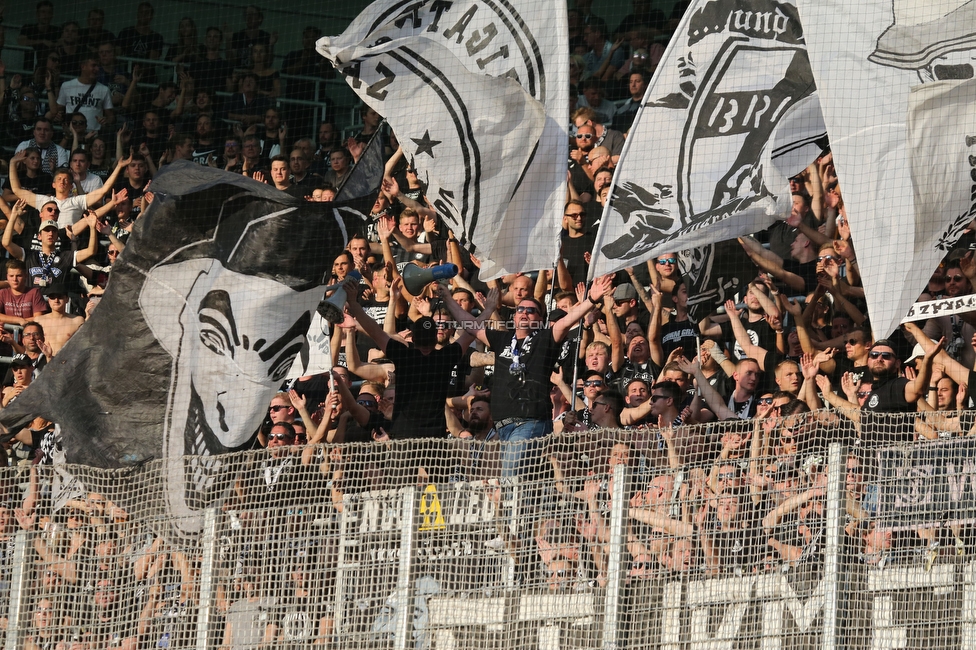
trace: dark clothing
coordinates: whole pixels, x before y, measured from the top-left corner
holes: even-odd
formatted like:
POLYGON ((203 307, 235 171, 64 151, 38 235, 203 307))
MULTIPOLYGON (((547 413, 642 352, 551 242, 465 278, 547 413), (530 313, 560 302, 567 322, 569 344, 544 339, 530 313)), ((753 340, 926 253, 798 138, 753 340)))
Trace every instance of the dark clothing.
POLYGON ((227 100, 225 114, 231 114, 253 116, 262 116, 268 108, 273 106, 267 98, 256 96, 248 102, 242 93, 236 93, 227 100))
MULTIPOLYGON (((769 351, 775 349, 776 339, 776 334, 765 319, 761 319, 754 322, 749 322, 747 313, 741 319, 752 343, 769 351)), ((723 341, 736 341, 730 322, 726 322, 721 325, 723 341)), ((745 357, 745 353, 742 347, 737 342, 733 345, 731 360, 736 361, 745 357)))
POLYGON ((917 404, 913 402, 907 402, 904 397, 905 387, 909 382, 908 378, 898 377, 879 384, 874 384, 871 393, 864 406, 864 410, 886 413, 905 413, 917 411, 917 404))
POLYGON ((589 266, 584 259, 584 254, 592 251, 595 235, 591 232, 586 232, 582 237, 572 238, 566 232, 562 238, 562 257, 574 284, 578 282, 586 282, 589 266))
POLYGON ((425 355, 417 348, 409 347, 391 338, 386 347, 386 355, 395 365, 397 376, 397 392, 394 407, 392 436, 396 438, 443 436, 446 430, 444 410, 449 391, 452 372, 462 357, 462 349, 458 344, 452 344, 425 355))
POLYGON ((97 32, 89 28, 80 29, 79 36, 79 43, 84 47, 93 52, 97 52, 98 48, 104 43, 114 43, 115 39, 115 35, 111 32, 103 29, 97 32))
POLYGON ((141 34, 137 32, 135 27, 128 27, 120 31, 116 44, 121 50, 123 56, 142 58, 149 59, 152 52, 157 52, 157 56, 161 56, 163 51, 164 41, 162 35, 154 31, 150 30, 148 34, 141 34))
POLYGON ((803 293, 808 294, 816 288, 818 283, 816 269, 817 263, 816 259, 810 262, 801 263, 788 259, 783 262, 784 270, 797 275, 804 280, 804 285, 803 293))
POLYGON ((879 383, 873 384, 871 393, 865 402, 861 414, 861 437, 868 441, 883 441, 890 444, 915 440, 914 424, 899 415, 891 416, 887 414, 896 414, 917 412, 917 403, 905 401, 905 386, 910 382, 906 378, 899 377, 879 383))
POLYGON ((661 333, 661 337, 662 353, 665 359, 678 347, 683 348, 686 357, 690 357, 696 352, 697 344, 697 326, 689 320, 686 319, 681 321, 671 320, 662 326, 661 333))
POLYGON ((494 367, 492 389, 492 417, 496 423, 513 417, 531 420, 551 421, 552 409, 549 395, 550 377, 563 345, 555 341, 551 329, 546 328, 533 331, 529 336, 517 342, 519 362, 524 368, 513 372, 512 332, 489 330, 485 333, 496 359, 494 367))
POLYGON ((245 30, 242 30, 233 34, 229 51, 236 55, 236 66, 243 68, 251 68, 253 64, 251 57, 251 50, 254 45, 259 44, 265 45, 269 54, 271 53, 270 34, 263 30, 259 30, 257 36, 252 38, 248 37, 245 30))
POLYGON ((74 265, 74 253, 70 251, 46 255, 42 252, 25 249, 25 263, 27 267, 31 287, 45 287, 59 282, 64 283, 69 279, 71 270, 74 265))
POLYGON ((197 90, 206 90, 212 94, 218 91, 225 91, 227 80, 233 75, 233 66, 223 59, 208 60, 204 59, 189 67, 189 74, 194 81, 197 90))
MULTIPOLYGON (((60 37, 61 29, 52 25, 43 28, 37 24, 28 24, 21 28, 20 35, 32 40, 47 40, 53 43, 57 42, 60 37)), ((34 70, 39 60, 45 57, 50 48, 47 48, 42 45, 34 45, 32 51, 27 51, 24 53, 23 64, 24 69, 30 71, 34 70)))

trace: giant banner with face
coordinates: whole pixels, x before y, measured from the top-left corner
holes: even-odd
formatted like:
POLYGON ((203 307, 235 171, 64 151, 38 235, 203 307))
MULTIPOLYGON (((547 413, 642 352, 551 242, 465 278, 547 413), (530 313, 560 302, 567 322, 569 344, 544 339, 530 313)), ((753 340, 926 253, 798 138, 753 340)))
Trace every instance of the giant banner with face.
POLYGON ((112 271, 106 294, 90 319, 47 366, 32 386, 4 411, 0 420, 7 427, 36 414, 60 424, 68 462, 109 468, 137 466, 150 459, 162 459, 167 514, 189 532, 199 524, 192 515, 210 496, 220 453, 249 447, 266 413, 268 403, 297 358, 308 355, 307 331, 322 295, 321 286, 347 236, 346 225, 332 205, 302 202, 248 178, 180 161, 167 167, 154 182, 155 200, 137 223, 134 235, 112 271))

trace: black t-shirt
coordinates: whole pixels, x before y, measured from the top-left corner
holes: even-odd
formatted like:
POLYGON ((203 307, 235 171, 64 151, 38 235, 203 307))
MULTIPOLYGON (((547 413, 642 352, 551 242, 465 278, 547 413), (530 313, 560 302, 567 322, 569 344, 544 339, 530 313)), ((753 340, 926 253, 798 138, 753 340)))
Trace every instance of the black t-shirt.
POLYGON ((626 389, 629 382, 636 378, 644 379, 650 387, 653 384, 655 379, 661 372, 661 368, 650 359, 644 363, 638 364, 626 359, 617 376, 619 377, 617 387, 622 394, 626 395, 626 389))
MULTIPOLYGON (((57 42, 60 37, 61 29, 52 25, 43 28, 37 24, 26 24, 21 28, 20 35, 32 40, 47 40, 53 42, 57 42)), ((24 52, 23 64, 24 70, 33 71, 36 65, 35 53, 42 54, 48 49, 41 45, 33 46, 33 51, 29 50, 24 52)))
POLYGON ((880 383, 874 384, 870 395, 862 408, 861 417, 861 437, 869 441, 881 441, 891 443, 910 441, 914 439, 914 423, 900 415, 888 415, 917 412, 917 404, 906 401, 904 395, 905 387, 910 381, 902 376, 880 383))
POLYGON ((253 38, 247 36, 246 31, 242 30, 232 35, 230 51, 236 53, 237 59, 236 64, 242 68, 248 68, 252 67, 251 52, 253 45, 262 44, 266 46, 270 53, 270 41, 271 35, 267 32, 263 30, 259 30, 257 36, 253 38))
POLYGON ((562 238, 562 256, 573 282, 586 282, 589 266, 585 261, 584 254, 592 251, 595 235, 591 232, 586 232, 582 237, 572 238, 565 233, 562 238))
POLYGON ((25 263, 27 267, 31 287, 45 287, 60 282, 66 282, 70 276, 70 272, 74 265, 74 254, 71 250, 64 252, 57 252, 47 255, 39 251, 25 250, 25 263))
POLYGON ((386 355, 395 365, 397 376, 396 395, 393 417, 393 437, 402 438, 441 436, 447 431, 444 411, 446 399, 449 393, 452 372, 462 357, 462 348, 456 344, 451 344, 425 355, 418 349, 391 339, 386 345, 386 355))
POLYGON ((813 291, 818 284, 816 266, 818 265, 816 260, 808 262, 802 263, 792 260, 784 260, 783 266, 784 270, 795 274, 802 278, 805 284, 804 293, 807 294, 813 291))
POLYGON ((555 341, 551 329, 534 330, 528 337, 518 342, 519 362, 525 368, 520 372, 512 373, 513 356, 512 349, 513 333, 504 331, 488 330, 486 334, 491 350, 495 352, 495 359, 492 389, 492 416, 495 422, 514 417, 543 421, 551 419, 552 409, 549 395, 550 377, 563 345, 555 341))
POLYGON ((137 32, 135 27, 128 27, 120 31, 116 44, 121 49, 123 56, 128 56, 140 58, 150 58, 150 53, 154 51, 162 55, 164 44, 164 40, 161 34, 151 30, 149 33, 144 35, 137 32))
MULTIPOLYGON (((769 351, 775 349, 776 339, 776 334, 765 319, 761 319, 754 322, 749 322, 747 316, 743 315, 741 319, 752 343, 769 351)), ((729 321, 721 324, 723 341, 736 341, 735 336, 729 321)), ((738 343, 736 342, 733 347, 734 356, 731 360, 735 361, 746 356, 744 351, 738 343)))
POLYGON ((675 349, 679 347, 683 348, 686 357, 690 357, 696 353, 697 345, 697 329, 694 323, 687 319, 681 321, 675 320, 671 320, 662 326, 661 331, 661 342, 663 355, 666 359, 675 349))
POLYGON ((227 80, 233 75, 233 65, 222 59, 209 60, 205 59, 192 65, 189 70, 189 74, 194 81, 197 90, 206 90, 212 93, 218 91, 225 91, 227 80))

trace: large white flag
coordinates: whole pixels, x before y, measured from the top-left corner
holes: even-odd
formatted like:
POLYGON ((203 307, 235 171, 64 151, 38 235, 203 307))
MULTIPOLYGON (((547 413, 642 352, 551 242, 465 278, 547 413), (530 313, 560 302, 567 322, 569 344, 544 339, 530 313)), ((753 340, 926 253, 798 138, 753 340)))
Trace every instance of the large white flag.
POLYGON ((568 100, 567 26, 564 0, 500 2, 473 0, 442 2, 379 0, 363 11, 341 36, 319 40, 318 49, 342 73, 363 101, 387 118, 407 156, 429 185, 427 196, 443 219, 465 244, 482 258, 483 279, 506 273, 550 267, 556 258, 565 190, 567 148, 566 115, 568 100))
POLYGON ((594 250, 591 274, 598 275, 639 263, 657 254, 722 241, 760 230, 789 215, 791 200, 788 178, 804 170, 820 153, 826 135, 796 7, 791 1, 757 0, 697 0, 688 8, 645 95, 644 105, 632 129, 614 179, 611 202, 603 218, 594 250))
POLYGON ((933 249, 942 255, 947 254, 976 215, 976 78, 963 81, 938 81, 913 87, 909 100, 908 130, 916 216, 918 223, 942 225, 941 229, 927 229, 923 232, 929 239, 916 241, 916 247, 923 250, 933 249))
MULTIPOLYGON (((861 272, 874 335, 885 336, 895 329, 925 286, 932 271, 959 237, 960 205, 952 207, 937 192, 921 186, 914 192, 910 161, 915 158, 908 142, 911 89, 915 86, 973 76, 973 54, 976 47, 976 3, 972 0, 919 1, 915 0, 798 0, 814 71, 861 272), (940 203, 924 204, 934 198, 940 203)), ((951 177, 949 168, 938 168, 942 155, 920 162, 932 168, 914 181, 926 185, 946 173, 939 186, 958 184, 951 192, 970 191, 971 180, 951 177)), ((922 135, 918 130, 934 123, 922 114, 934 106, 931 96, 926 92, 916 95, 928 108, 914 109, 916 138, 920 143, 938 134, 922 135)), ((967 133, 958 122, 935 127, 953 129, 948 136, 964 144, 967 133)))

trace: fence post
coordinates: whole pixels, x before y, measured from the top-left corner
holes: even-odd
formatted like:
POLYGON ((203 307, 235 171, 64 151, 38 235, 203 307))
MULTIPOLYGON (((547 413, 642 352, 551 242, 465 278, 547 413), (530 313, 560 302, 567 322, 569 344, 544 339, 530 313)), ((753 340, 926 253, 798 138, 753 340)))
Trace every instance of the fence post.
POLYGON ((203 529, 201 539, 201 553, 202 557, 199 578, 199 597, 197 617, 196 648, 208 648, 208 636, 212 619, 211 615, 214 600, 215 574, 215 556, 217 508, 210 508, 204 511, 203 529))
POLYGON ((21 646, 20 639, 23 599, 26 588, 26 575, 28 568, 27 556, 28 542, 28 531, 21 530, 15 534, 15 544, 7 615, 8 621, 6 632, 5 650, 16 650, 21 646))
MULTIPOLYGON (((824 549, 823 582, 825 586, 823 614, 823 626, 822 649, 831 650, 841 646, 842 641, 838 627, 840 614, 841 576, 840 566, 845 517, 847 447, 840 443, 831 443, 828 448, 826 514, 824 549)), ((844 580, 844 590, 848 586, 844 580)))
POLYGON ((417 496, 415 487, 408 485, 403 491, 399 561, 396 595, 394 650, 405 650, 409 647, 408 643, 413 615, 412 596, 412 570, 415 532, 417 524, 415 520, 416 500, 417 496))
POLYGON ((620 604, 624 580, 623 563, 623 552, 626 539, 625 528, 625 520, 628 515, 629 503, 629 489, 630 468, 624 464, 617 464, 613 470, 613 488, 611 493, 612 507, 610 514, 610 528, 609 551, 607 562, 607 580, 604 613, 602 646, 604 650, 616 650, 619 646, 620 604))

